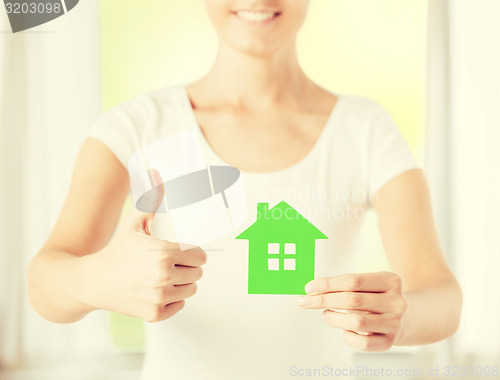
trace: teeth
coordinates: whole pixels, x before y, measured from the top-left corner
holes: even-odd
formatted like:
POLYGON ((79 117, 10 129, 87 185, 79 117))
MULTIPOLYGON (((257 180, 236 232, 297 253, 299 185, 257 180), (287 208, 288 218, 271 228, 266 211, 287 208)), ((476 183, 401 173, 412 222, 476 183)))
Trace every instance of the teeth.
POLYGON ((273 18, 275 13, 271 12, 260 12, 244 11, 240 11, 236 13, 238 17, 244 20, 251 22, 261 22, 266 21, 273 18))

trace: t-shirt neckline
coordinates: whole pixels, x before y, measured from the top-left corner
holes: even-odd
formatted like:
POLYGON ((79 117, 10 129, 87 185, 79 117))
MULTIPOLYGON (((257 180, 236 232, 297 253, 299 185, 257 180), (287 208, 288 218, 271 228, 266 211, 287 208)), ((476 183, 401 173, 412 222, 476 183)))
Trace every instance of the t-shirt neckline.
MULTIPOLYGON (((261 179, 266 181, 289 175, 294 172, 305 166, 315 158, 327 140, 327 135, 331 134, 337 127, 340 111, 339 112, 345 97, 341 94, 330 92, 338 98, 331 111, 327 120, 320 134, 311 149, 297 162, 285 168, 279 170, 264 172, 246 171, 239 169, 243 176, 249 178, 256 180, 261 179)), ((222 165, 229 166, 233 166, 228 163, 215 151, 206 138, 199 124, 195 114, 188 94, 185 86, 178 86, 183 105, 186 109, 186 113, 189 119, 188 124, 193 126, 204 151, 208 152, 212 157, 222 165)))

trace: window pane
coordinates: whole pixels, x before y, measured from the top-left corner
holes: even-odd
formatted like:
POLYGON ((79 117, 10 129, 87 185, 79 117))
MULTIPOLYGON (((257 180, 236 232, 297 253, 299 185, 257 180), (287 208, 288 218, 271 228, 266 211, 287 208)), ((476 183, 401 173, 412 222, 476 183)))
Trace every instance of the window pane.
POLYGON ((285 259, 284 262, 284 270, 295 270, 295 259, 285 259))
POLYGON ((295 254, 296 252, 296 245, 293 243, 286 243, 285 246, 285 254, 295 254))
POLYGON ((279 259, 268 259, 268 270, 275 270, 275 271, 279 270, 279 259))
POLYGON ((280 248, 280 244, 278 243, 269 243, 268 246, 268 253, 271 254, 279 254, 280 248))

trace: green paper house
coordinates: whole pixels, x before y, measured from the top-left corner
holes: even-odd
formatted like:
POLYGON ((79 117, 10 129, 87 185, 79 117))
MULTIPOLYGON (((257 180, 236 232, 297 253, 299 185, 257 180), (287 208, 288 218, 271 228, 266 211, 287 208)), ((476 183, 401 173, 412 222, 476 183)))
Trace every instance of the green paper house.
POLYGON ((315 260, 315 239, 329 239, 323 233, 286 202, 282 201, 270 210, 268 203, 257 203, 257 220, 248 228, 235 238, 249 240, 248 293, 253 294, 305 294, 304 286, 314 278, 315 260))

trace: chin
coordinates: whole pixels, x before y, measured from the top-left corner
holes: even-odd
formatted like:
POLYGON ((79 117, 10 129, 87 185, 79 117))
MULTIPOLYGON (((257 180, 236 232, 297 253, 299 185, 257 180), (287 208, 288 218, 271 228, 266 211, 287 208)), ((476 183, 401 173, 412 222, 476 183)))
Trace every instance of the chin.
POLYGON ((254 34, 248 33, 238 33, 239 31, 229 29, 221 39, 224 43, 232 49, 238 52, 258 57, 270 57, 286 47, 293 45, 295 41, 293 36, 284 35, 280 33, 270 33, 266 34, 258 33, 254 34))

